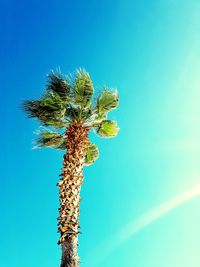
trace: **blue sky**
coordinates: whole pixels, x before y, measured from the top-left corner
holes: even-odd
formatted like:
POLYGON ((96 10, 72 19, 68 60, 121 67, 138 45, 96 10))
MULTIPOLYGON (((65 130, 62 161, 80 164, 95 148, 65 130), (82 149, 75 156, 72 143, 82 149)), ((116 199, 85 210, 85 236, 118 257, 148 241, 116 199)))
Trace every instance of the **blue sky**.
POLYGON ((1 131, 1 183, 0 206, 1 211, 0 232, 0 266, 5 267, 50 267, 59 266, 60 252, 57 242, 58 190, 56 186, 61 166, 63 153, 49 149, 39 150, 32 150, 32 143, 39 124, 33 120, 27 120, 20 109, 20 103, 25 99, 37 98, 41 95, 46 81, 46 75, 50 70, 59 67, 65 73, 73 72, 77 67, 83 67, 91 74, 97 93, 105 85, 118 89, 120 96, 120 106, 118 110, 111 113, 109 117, 117 120, 121 129, 117 139, 101 139, 91 134, 91 140, 98 144, 101 156, 94 165, 84 169, 85 181, 82 189, 81 218, 82 234, 79 239, 79 250, 82 267, 199 267, 200 263, 199 227, 200 219, 199 211, 200 199, 198 190, 200 182, 200 104, 200 80, 199 76, 200 62, 200 2, 196 0, 159 0, 73 1, 31 1, 1 0, 1 30, 0 54, 1 58, 1 131), (181 200, 177 206, 177 197, 181 200), (166 204, 172 207, 166 210, 166 204), (126 239, 121 233, 126 233, 126 239), (135 234, 134 229, 139 229, 135 234))

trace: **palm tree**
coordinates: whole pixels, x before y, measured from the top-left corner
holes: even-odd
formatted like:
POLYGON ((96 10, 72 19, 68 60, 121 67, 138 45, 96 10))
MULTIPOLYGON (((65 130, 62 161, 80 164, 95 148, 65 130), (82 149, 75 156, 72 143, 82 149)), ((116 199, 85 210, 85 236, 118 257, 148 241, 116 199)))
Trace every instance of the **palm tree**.
POLYGON ((41 148, 48 147, 57 149, 66 150, 63 159, 63 166, 60 180, 58 183, 60 199, 60 204, 58 222, 58 229, 60 236, 58 243, 62 245, 62 258, 60 267, 75 267, 79 266, 79 257, 77 252, 79 228, 79 218, 80 192, 83 181, 83 165, 92 165, 98 157, 99 152, 97 146, 89 141, 88 134, 90 130, 94 129, 95 133, 102 137, 107 138, 116 136, 119 129, 115 121, 107 119, 108 112, 117 107, 119 100, 117 92, 105 87, 102 92, 96 99, 92 101, 94 90, 92 81, 88 73, 85 70, 81 69, 76 71, 74 75, 68 76, 64 76, 60 71, 56 73, 52 71, 48 76, 48 82, 43 96, 37 100, 27 100, 23 102, 23 109, 27 114, 29 118, 37 118, 43 126, 48 126, 38 132, 39 136, 36 140, 36 148, 41 148))

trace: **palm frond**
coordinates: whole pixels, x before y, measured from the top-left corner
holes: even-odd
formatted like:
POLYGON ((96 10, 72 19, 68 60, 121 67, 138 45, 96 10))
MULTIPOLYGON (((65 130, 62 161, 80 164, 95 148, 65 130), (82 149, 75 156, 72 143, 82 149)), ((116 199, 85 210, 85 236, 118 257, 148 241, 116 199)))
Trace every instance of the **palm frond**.
POLYGON ((36 140, 36 144, 35 148, 40 148, 49 147, 57 149, 66 149, 66 138, 62 135, 56 132, 50 131, 40 131, 39 133, 40 137, 37 139, 36 140))
POLYGON ((24 102, 23 100, 22 107, 23 111, 27 114, 28 118, 31 118, 38 117, 40 112, 38 110, 40 106, 40 101, 25 100, 24 102))
POLYGON ((92 116, 91 115, 87 121, 86 120, 86 125, 91 127, 95 128, 100 126, 101 122, 107 119, 107 115, 106 113, 104 114, 98 114, 95 112, 92 116))
POLYGON ((85 163, 83 164, 88 165, 90 165, 94 163, 98 158, 99 154, 99 152, 98 148, 96 144, 92 144, 92 143, 88 146, 85 158, 85 163))
POLYGON ((92 116, 92 106, 90 105, 88 105, 87 108, 86 108, 82 111, 81 112, 80 116, 81 114, 81 120, 86 121, 92 116))
POLYGON ((76 120, 77 119, 78 119, 80 111, 80 109, 72 104, 69 104, 66 109, 65 115, 72 121, 76 120))
POLYGON ((117 91, 112 91, 107 88, 106 88, 98 98, 97 101, 97 108, 98 114, 104 114, 117 107, 119 103, 119 97, 117 91))
POLYGON ((52 70, 48 75, 49 80, 48 81, 47 90, 50 91, 57 93, 64 101, 69 101, 70 95, 70 83, 69 79, 60 73, 54 73, 52 70))
POLYGON ((49 92, 40 100, 40 104, 41 106, 46 107, 52 111, 64 110, 66 108, 66 104, 63 100, 58 93, 51 91, 49 92))
POLYGON ((60 129, 65 128, 67 127, 68 123, 67 121, 59 120, 58 118, 54 117, 45 117, 42 121, 42 125, 46 126, 50 126, 56 129, 60 129))
POLYGON ((47 125, 57 128, 62 128, 66 126, 65 115, 66 108, 64 103, 60 96, 57 93, 53 92, 49 92, 49 93, 45 95, 42 99, 34 101, 28 100, 23 102, 23 109, 27 114, 29 118, 35 118, 39 119, 42 123, 44 125, 49 126, 47 125))
POLYGON ((117 126, 117 122, 112 120, 104 120, 104 122, 103 120, 97 129, 97 135, 98 133, 101 137, 108 138, 116 136, 119 130, 119 128, 117 126))
POLYGON ((86 107, 90 102, 92 95, 94 91, 92 81, 89 75, 86 71, 81 69, 82 70, 77 71, 77 73, 75 77, 73 92, 74 98, 76 104, 82 107, 86 107))

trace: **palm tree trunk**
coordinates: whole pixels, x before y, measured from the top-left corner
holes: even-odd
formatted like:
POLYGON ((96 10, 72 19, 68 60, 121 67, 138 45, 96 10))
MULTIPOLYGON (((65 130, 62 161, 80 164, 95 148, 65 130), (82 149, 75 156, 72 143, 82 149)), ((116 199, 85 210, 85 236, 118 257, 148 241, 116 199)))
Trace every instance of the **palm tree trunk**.
POLYGON ((60 204, 58 221, 58 230, 61 236, 57 244, 62 244, 62 258, 60 267, 79 267, 79 258, 77 250, 78 244, 79 224, 79 220, 78 216, 80 212, 79 208, 80 200, 80 194, 81 186, 83 182, 83 165, 87 147, 89 144, 88 135, 89 127, 84 127, 76 122, 75 124, 69 126, 66 132, 67 142, 66 146, 67 152, 64 156, 62 172, 61 177, 62 175, 61 181, 57 184, 60 188, 60 204))
POLYGON ((75 267, 79 266, 79 257, 77 252, 78 238, 77 236, 72 236, 74 237, 70 237, 62 243, 62 258, 60 267, 75 267))

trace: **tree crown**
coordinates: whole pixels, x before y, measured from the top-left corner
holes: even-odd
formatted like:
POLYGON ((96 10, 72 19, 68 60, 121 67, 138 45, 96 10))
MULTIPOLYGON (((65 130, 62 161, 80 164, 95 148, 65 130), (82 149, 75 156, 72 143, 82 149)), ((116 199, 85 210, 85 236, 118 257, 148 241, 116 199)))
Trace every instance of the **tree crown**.
MULTIPOLYGON (((79 69, 73 74, 75 75, 67 76, 63 75, 60 71, 56 73, 52 71, 48 74, 48 81, 43 96, 37 100, 27 100, 23 102, 23 110, 25 111, 29 118, 36 118, 42 125, 50 128, 38 132, 39 136, 36 140, 36 148, 50 147, 57 149, 66 149, 66 138, 64 129, 68 128, 69 125, 78 124, 82 125, 82 127, 89 127, 89 129, 94 129, 96 134, 104 138, 108 138, 116 136, 119 130, 117 126, 117 122, 112 120, 108 120, 108 113, 112 110, 117 108, 119 103, 119 98, 117 90, 112 90, 106 87, 103 90, 96 100, 94 99, 94 89, 92 81, 88 72, 83 69, 79 69)), ((91 144, 88 148, 85 160, 85 164, 90 165, 98 156, 98 149, 95 144, 91 144)))

